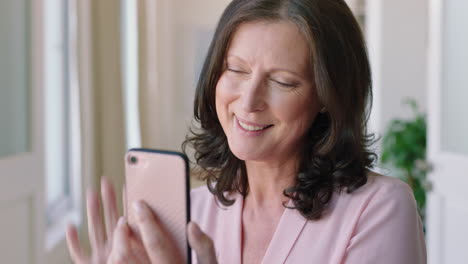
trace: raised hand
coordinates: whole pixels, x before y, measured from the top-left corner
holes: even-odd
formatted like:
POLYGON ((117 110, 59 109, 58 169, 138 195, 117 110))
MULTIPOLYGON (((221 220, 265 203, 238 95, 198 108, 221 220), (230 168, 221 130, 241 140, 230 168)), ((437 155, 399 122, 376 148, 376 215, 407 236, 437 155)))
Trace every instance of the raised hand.
MULTIPOLYGON (((183 252, 179 252, 174 243, 171 236, 159 222, 156 214, 142 201, 136 202, 130 210, 136 210, 136 230, 132 230, 128 225, 124 217, 120 216, 117 207, 115 189, 107 179, 103 178, 101 182, 101 194, 103 203, 104 223, 102 222, 101 207, 98 194, 93 191, 88 191, 87 200, 88 230, 91 248, 91 255, 85 253, 79 241, 76 227, 69 225, 66 234, 68 247, 72 261, 77 264, 117 264, 124 263, 128 264, 183 263, 183 252), (137 237, 136 233, 142 235, 137 237)), ((188 242, 197 255, 198 264, 217 264, 213 242, 210 237, 203 233, 195 222, 190 222, 187 227, 188 242)))
MULTIPOLYGON (((148 263, 158 264, 175 263, 173 264, 183 263, 184 260, 182 256, 186 252, 179 252, 171 236, 161 224, 158 220, 157 216, 144 202, 140 201, 135 203, 132 209, 136 211, 137 221, 136 228, 139 234, 141 234, 141 239, 135 239, 135 232, 129 228, 124 218, 120 219, 114 235, 114 245, 110 255, 108 264, 114 264, 127 263, 131 264, 148 263)), ((203 233, 196 223, 190 222, 187 227, 188 242, 196 253, 198 263, 203 264, 217 264, 213 242, 210 237, 203 233)))
POLYGON ((103 203, 104 220, 105 224, 102 222, 101 207, 99 196, 95 191, 89 190, 87 194, 87 203, 88 231, 91 248, 91 254, 87 255, 84 251, 79 241, 76 227, 71 225, 68 226, 66 231, 67 243, 70 255, 74 263, 79 264, 105 264, 111 251, 113 234, 120 215, 117 208, 115 190, 111 183, 104 176, 101 181, 101 195, 103 203))

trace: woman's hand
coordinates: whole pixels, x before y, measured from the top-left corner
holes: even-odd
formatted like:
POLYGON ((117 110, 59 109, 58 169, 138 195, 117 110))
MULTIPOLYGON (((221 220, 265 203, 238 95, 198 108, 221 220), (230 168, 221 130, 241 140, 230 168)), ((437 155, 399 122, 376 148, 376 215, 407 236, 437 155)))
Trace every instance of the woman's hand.
POLYGON ((114 232, 114 236, 113 241, 112 250, 108 259, 107 264, 151 264, 151 260, 147 254, 144 246, 141 240, 137 239, 135 235, 129 227, 126 222, 124 217, 121 217, 118 222, 117 226, 114 232))
MULTIPOLYGON (((87 200, 88 230, 92 252, 90 256, 86 255, 79 241, 76 227, 69 225, 66 234, 68 247, 73 262, 79 264, 97 264, 136 263, 140 264, 155 263, 183 263, 182 253, 178 252, 168 233, 162 228, 155 215, 145 203, 139 202, 132 210, 136 210, 138 232, 142 234, 141 239, 137 238, 134 231, 130 229, 123 217, 119 217, 116 200, 115 189, 107 179, 103 177, 101 184, 101 195, 103 202, 104 219, 105 225, 101 221, 100 203, 98 195, 92 191, 88 191, 87 200)), ((201 231, 197 224, 190 222, 187 227, 188 240, 192 249, 196 252, 198 263, 203 264, 212 264, 217 263, 212 239, 201 231)))
MULTIPOLYGON (((136 231, 141 235, 141 239, 137 239, 134 231, 131 230, 123 218, 120 219, 114 234, 114 241, 108 264, 127 263, 131 264, 148 263, 183 263, 182 253, 176 246, 170 235, 161 225, 156 216, 146 204, 140 201, 134 204, 134 209, 137 216, 136 231)), ((187 231, 189 243, 195 251, 197 255, 198 263, 205 264, 212 264, 216 263, 216 259, 213 242, 207 235, 203 233, 195 223, 191 222, 188 226, 187 231)))
POLYGON ((104 216, 105 226, 103 225, 102 220, 99 197, 97 193, 93 191, 88 191, 87 198, 88 233, 92 252, 90 256, 85 254, 78 238, 76 227, 72 226, 73 225, 68 226, 66 234, 68 247, 73 262, 79 264, 101 264, 106 263, 111 250, 113 233, 119 217, 116 200, 115 191, 111 183, 104 177, 101 179, 101 195, 103 202, 104 216))
POLYGON ((203 233, 197 224, 191 221, 188 225, 187 233, 190 246, 196 253, 197 257, 197 262, 200 264, 216 264, 217 262, 214 245, 212 240, 207 234, 203 233))

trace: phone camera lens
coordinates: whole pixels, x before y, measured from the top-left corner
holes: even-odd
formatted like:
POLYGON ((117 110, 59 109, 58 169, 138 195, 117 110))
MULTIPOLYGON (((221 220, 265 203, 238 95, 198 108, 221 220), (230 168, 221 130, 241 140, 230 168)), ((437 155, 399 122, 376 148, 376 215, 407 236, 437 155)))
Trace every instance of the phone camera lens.
POLYGON ((138 160, 137 157, 133 156, 131 156, 130 159, 130 163, 135 164, 136 164, 138 160))

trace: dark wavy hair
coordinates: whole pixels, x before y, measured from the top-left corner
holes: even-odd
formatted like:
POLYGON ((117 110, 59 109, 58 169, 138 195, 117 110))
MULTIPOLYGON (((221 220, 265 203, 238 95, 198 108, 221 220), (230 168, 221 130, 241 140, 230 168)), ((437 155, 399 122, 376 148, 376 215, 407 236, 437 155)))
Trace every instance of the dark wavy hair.
POLYGON ((319 113, 306 133, 301 149, 298 149, 300 158, 295 184, 284 190, 283 194, 293 200, 295 208, 306 218, 311 220, 318 219, 326 212, 334 192, 352 192, 367 182, 367 170, 372 167, 377 155, 369 149, 375 140, 373 135, 367 133, 367 124, 372 100, 371 73, 364 39, 358 23, 349 8, 343 0, 233 0, 225 10, 218 24, 198 81, 194 103, 194 116, 197 128, 192 128, 182 146, 185 153, 188 145, 193 146, 195 160, 202 179, 206 181, 209 189, 224 206, 232 205, 234 201, 227 198, 226 193, 238 192, 245 197, 249 188, 245 163, 234 155, 229 148, 226 136, 217 117, 215 105, 215 91, 217 83, 224 69, 225 56, 232 37, 239 25, 254 21, 277 21, 284 20, 294 22, 304 35, 309 44, 312 72, 319 101, 327 111, 319 113))

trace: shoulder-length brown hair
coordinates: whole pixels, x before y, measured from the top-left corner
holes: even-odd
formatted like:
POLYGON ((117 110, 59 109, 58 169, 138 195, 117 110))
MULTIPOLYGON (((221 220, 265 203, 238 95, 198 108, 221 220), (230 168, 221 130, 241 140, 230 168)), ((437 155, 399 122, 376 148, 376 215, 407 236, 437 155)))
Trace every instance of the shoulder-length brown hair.
POLYGON ((224 61, 228 46, 235 30, 243 23, 262 20, 271 21, 285 20, 294 22, 304 35, 309 43, 312 71, 319 100, 327 111, 319 113, 308 131, 300 153, 301 160, 295 184, 284 190, 284 195, 291 198, 296 209, 307 219, 319 219, 326 210, 334 192, 345 189, 349 194, 367 182, 366 170, 372 166, 377 156, 368 149, 373 142, 373 136, 367 134, 366 127, 372 99, 371 74, 365 43, 359 26, 344 0, 233 0, 225 10, 219 22, 209 49, 198 83, 194 103, 194 116, 200 127, 192 129, 183 144, 184 152, 188 144, 194 148, 196 162, 209 189, 223 205, 229 206, 234 203, 225 196, 228 192, 239 192, 245 197, 248 192, 248 180, 244 161, 239 160, 230 150, 225 135, 217 117, 215 105, 215 93, 216 85, 224 69, 224 61))

